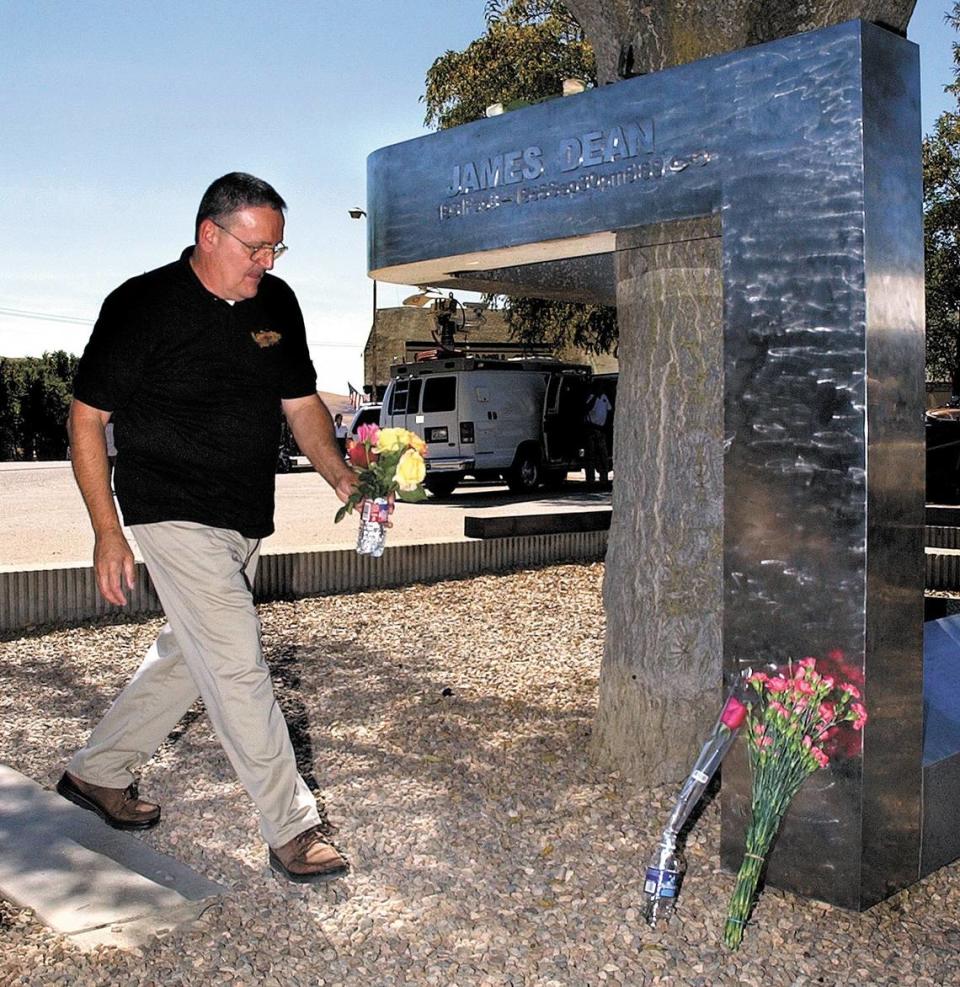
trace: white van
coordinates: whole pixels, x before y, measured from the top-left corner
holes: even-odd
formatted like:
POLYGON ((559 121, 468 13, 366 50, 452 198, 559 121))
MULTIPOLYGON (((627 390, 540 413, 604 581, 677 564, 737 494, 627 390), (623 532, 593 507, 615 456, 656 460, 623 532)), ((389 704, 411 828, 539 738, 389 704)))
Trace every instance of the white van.
POLYGON ((496 481, 503 478, 513 492, 533 492, 540 484, 562 482, 568 471, 582 468, 582 427, 584 403, 593 376, 588 366, 545 359, 508 360, 454 356, 395 365, 384 398, 380 419, 381 427, 404 427, 421 436, 428 445, 425 487, 438 496, 449 495, 465 476, 496 481))

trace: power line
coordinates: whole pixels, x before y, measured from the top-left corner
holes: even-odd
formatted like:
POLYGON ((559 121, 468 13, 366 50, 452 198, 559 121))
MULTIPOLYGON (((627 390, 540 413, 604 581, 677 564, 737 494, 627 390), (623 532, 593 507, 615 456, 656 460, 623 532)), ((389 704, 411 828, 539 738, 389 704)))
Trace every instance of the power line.
POLYGON ((58 315, 34 311, 16 309, 14 308, 0 307, 0 315, 4 315, 18 318, 31 319, 88 326, 92 325, 94 320, 86 318, 58 315))
MULTIPOLYGON (((4 315, 17 318, 29 319, 88 326, 93 324, 94 320, 78 317, 52 314, 28 310, 24 310, 0 306, 0 315, 4 315)), ((307 339, 308 345, 313 347, 355 349, 362 349, 362 345, 355 343, 340 343, 312 340, 307 339)))

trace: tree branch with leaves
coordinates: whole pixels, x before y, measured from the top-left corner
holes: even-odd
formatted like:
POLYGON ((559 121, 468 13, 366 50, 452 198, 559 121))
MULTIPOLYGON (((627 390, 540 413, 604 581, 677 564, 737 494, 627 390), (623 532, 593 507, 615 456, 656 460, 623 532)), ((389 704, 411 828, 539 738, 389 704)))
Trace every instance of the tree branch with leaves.
MULTIPOLYGON (((560 0, 487 0, 485 7, 486 32, 461 52, 449 51, 435 60, 426 75, 425 124, 442 130, 483 118, 488 105, 530 103, 560 95, 565 78, 578 78, 591 85, 596 83, 596 66, 593 51, 579 25, 560 0)), ((617 343, 616 309, 610 307, 562 302, 529 297, 509 297, 504 303, 504 317, 513 338, 527 344, 549 345, 557 351, 571 344, 593 353, 611 352, 617 343)))
MULTIPOLYGON (((937 119, 933 132, 923 140, 923 156, 926 314, 926 372, 928 381, 953 380, 955 391, 960 383, 960 105, 956 110, 946 111, 937 119)), ((960 99, 960 45, 953 43, 954 81, 944 89, 960 99)), ((960 30, 960 1, 944 19, 955 30, 960 30)))

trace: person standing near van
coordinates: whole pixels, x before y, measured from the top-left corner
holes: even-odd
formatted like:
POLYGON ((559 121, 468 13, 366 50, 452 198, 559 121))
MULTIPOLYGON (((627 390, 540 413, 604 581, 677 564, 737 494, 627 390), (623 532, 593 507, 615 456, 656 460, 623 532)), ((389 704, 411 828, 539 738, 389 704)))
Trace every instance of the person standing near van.
POLYGON ((347 451, 347 446, 348 428, 343 422, 343 414, 337 413, 334 418, 335 437, 342 456, 346 457, 347 451))
POLYGON ((606 438, 606 426, 609 415, 612 410, 612 405, 605 392, 598 390, 589 392, 585 403, 584 428, 585 461, 584 466, 586 485, 593 486, 598 476, 601 485, 606 486, 608 482, 608 467, 609 459, 606 438))
POLYGON ((264 661, 251 589, 262 539, 273 532, 275 467, 283 412, 301 450, 345 503, 355 485, 355 476, 340 455, 329 412, 318 396, 301 313, 293 291, 269 273, 283 251, 284 201, 266 181, 234 172, 215 181, 202 197, 195 225, 195 241, 175 262, 128 281, 107 297, 78 368, 69 419, 74 471, 95 532, 94 567, 101 595, 120 606, 134 583, 134 560, 111 496, 105 432, 115 414, 119 448, 114 481, 121 510, 139 545, 168 620, 139 669, 68 766, 56 791, 118 829, 144 830, 160 822, 160 806, 139 797, 135 775, 200 695, 215 730, 240 780, 258 808, 271 867, 292 882, 307 883, 345 873, 348 864, 322 836, 316 801, 297 770, 293 747, 264 661))

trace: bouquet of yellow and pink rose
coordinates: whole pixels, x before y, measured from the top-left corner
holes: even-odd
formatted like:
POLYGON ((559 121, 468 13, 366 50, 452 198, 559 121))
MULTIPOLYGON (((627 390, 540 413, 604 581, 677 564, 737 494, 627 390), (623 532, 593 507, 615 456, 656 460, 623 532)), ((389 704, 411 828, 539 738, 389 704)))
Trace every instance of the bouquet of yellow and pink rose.
POLYGON ((747 679, 756 696, 747 706, 746 732, 752 777, 752 798, 751 817, 745 837, 745 851, 722 936, 726 947, 736 950, 742 941, 745 925, 752 910, 762 870, 789 804, 807 777, 830 763, 831 755, 853 756, 860 751, 859 737, 854 738, 841 728, 849 722, 854 731, 860 731, 868 720, 858 686, 849 680, 857 677, 855 670, 844 667, 840 652, 832 652, 824 664, 836 666, 837 677, 817 670, 815 658, 804 658, 794 666, 753 674, 747 679))
POLYGON ((357 440, 348 446, 348 458, 358 475, 357 487, 335 516, 335 523, 340 521, 362 503, 360 530, 357 547, 358 554, 382 555, 389 512, 389 499, 392 495, 406 502, 423 501, 426 496, 422 485, 426 470, 424 458, 427 448, 426 443, 414 433, 402 428, 380 428, 376 425, 364 425, 358 429, 357 440))

